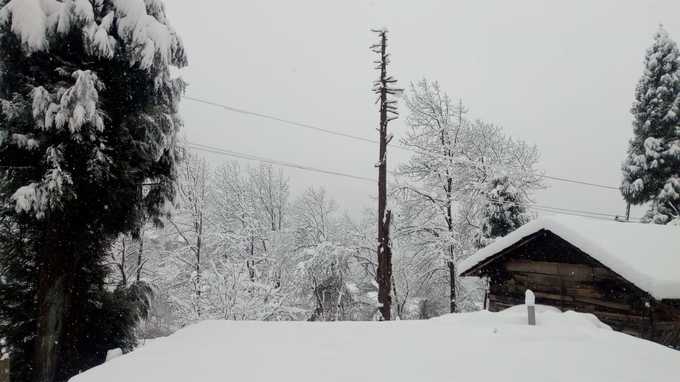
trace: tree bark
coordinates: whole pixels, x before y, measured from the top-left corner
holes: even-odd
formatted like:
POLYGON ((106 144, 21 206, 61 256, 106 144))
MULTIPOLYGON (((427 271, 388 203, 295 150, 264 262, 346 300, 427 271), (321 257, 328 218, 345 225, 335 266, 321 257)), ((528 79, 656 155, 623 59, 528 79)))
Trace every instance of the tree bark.
MULTIPOLYGON (((70 306, 68 291, 68 282, 69 274, 67 254, 62 246, 58 244, 51 247, 46 246, 42 251, 38 273, 38 284, 36 300, 38 308, 37 315, 37 337, 35 341, 34 368, 34 382, 54 382, 56 377, 64 329, 64 320, 70 306)), ((58 230, 49 228, 45 243, 59 243, 62 239, 58 230)))
POLYGON ((448 261, 447 265, 449 270, 450 280, 450 312, 455 313, 457 309, 456 294, 456 274, 455 263, 452 261, 448 261))
POLYGON ((378 286, 378 297, 379 309, 384 320, 391 320, 391 297, 392 267, 391 260, 392 256, 389 235, 389 227, 392 213, 387 209, 387 145, 389 141, 387 130, 387 126, 390 119, 388 113, 397 114, 393 101, 388 100, 388 94, 393 94, 398 90, 390 88, 390 84, 396 81, 387 74, 388 57, 387 50, 387 35, 385 30, 377 31, 380 38, 380 42, 372 47, 373 51, 380 56, 377 62, 380 74, 374 90, 379 96, 380 111, 379 138, 379 161, 377 165, 379 169, 378 180, 378 246, 377 250, 378 264, 376 279, 378 286))
POLYGON ((197 235, 196 240, 196 249, 195 254, 196 262, 195 266, 196 278, 196 295, 197 299, 196 304, 196 309, 197 317, 200 318, 202 313, 201 308, 201 301, 202 297, 201 284, 202 283, 201 276, 201 255, 202 245, 203 223, 203 214, 202 210, 199 214, 198 221, 195 226, 197 235))
MULTIPOLYGON (((450 312, 455 313, 457 309, 456 294, 456 279, 457 277, 455 269, 455 250, 454 245, 451 241, 448 246, 448 255, 449 259, 447 263, 449 269, 450 283, 450 312)), ((447 184, 447 222, 449 234, 449 240, 452 241, 454 232, 453 217, 452 187, 453 185, 452 178, 448 177, 447 184)))
POLYGON ((139 240, 139 247, 137 259, 136 280, 138 282, 140 282, 141 278, 143 262, 144 237, 144 232, 143 225, 141 229, 140 227, 139 240))
POLYGON ((391 320, 391 307, 392 303, 391 292, 392 268, 392 256, 391 247, 389 241, 389 228, 391 217, 391 211, 387 210, 381 223, 382 236, 379 241, 378 252, 378 261, 377 280, 379 288, 378 295, 378 299, 380 306, 380 311, 384 320, 391 320))

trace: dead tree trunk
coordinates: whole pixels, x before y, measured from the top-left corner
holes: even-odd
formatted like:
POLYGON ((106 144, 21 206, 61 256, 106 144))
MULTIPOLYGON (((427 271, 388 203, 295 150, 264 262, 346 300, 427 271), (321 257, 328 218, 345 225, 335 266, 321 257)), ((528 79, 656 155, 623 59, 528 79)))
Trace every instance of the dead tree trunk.
POLYGON ((370 47, 380 57, 374 62, 377 64, 376 68, 379 72, 379 78, 375 81, 373 90, 378 96, 377 102, 380 106, 379 143, 379 160, 376 166, 379 170, 378 179, 378 246, 377 250, 378 266, 376 277, 378 285, 378 296, 379 308, 384 320, 391 320, 391 284, 392 280, 391 247, 389 235, 389 227, 392 213, 387 208, 387 146, 392 137, 387 132, 388 123, 397 118, 396 101, 388 98, 402 90, 392 87, 397 80, 387 74, 387 67, 389 63, 389 55, 387 51, 387 30, 373 30, 379 37, 379 42, 370 47))

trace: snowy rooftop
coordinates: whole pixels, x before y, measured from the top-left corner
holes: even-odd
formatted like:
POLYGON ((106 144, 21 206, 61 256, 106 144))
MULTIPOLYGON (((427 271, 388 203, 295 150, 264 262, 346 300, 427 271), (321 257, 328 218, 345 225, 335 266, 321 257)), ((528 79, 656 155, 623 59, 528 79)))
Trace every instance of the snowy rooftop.
POLYGON ((652 296, 657 299, 680 299, 680 227, 633 223, 629 223, 565 216, 539 218, 525 225, 481 250, 459 264, 459 273, 463 273, 483 261, 524 238, 542 230, 548 230, 575 246, 652 296))
POLYGON ((466 380, 479 382, 492 381, 555 382, 594 381, 602 382, 669 381, 680 374, 680 352, 611 330, 591 315, 569 312, 561 313, 553 308, 537 306, 537 326, 526 325, 526 307, 518 306, 499 313, 481 312, 451 315, 428 321, 357 322, 249 322, 207 321, 186 328, 169 337, 156 340, 137 350, 74 377, 70 382, 146 382, 229 381, 254 382, 258 381, 333 382, 361 381, 384 382, 416 381, 423 382, 466 380))

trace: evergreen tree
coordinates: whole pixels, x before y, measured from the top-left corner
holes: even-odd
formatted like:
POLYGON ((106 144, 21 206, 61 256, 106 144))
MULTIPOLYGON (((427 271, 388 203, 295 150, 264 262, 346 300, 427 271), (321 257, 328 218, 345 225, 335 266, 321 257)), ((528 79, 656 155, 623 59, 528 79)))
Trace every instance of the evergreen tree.
POLYGON ((622 193, 625 201, 636 205, 651 202, 651 206, 647 215, 648 219, 660 224, 665 224, 680 215, 680 51, 665 29, 661 26, 655 35, 653 45, 648 49, 645 60, 645 71, 636 88, 635 99, 632 109, 634 135, 630 143, 627 156, 622 166, 623 174, 622 193))
POLYGON ((477 240, 477 246, 481 248, 491 243, 497 238, 505 236, 520 227, 528 221, 529 217, 524 206, 522 205, 523 199, 519 191, 512 184, 508 176, 501 176, 493 178, 484 194, 485 198, 483 203, 481 221, 481 227, 477 240))
POLYGON ((116 347, 130 348, 133 343, 132 328, 148 307, 148 287, 141 284, 113 289, 104 283, 109 271, 103 260, 110 245, 120 233, 138 233, 141 220, 157 220, 166 202, 174 197, 175 164, 180 154, 175 138, 181 123, 176 110, 185 84, 170 71, 187 65, 182 43, 168 23, 161 0, 0 0, 0 218, 3 237, 0 249, 0 294, 4 306, 0 310, 0 337, 5 337, 13 358, 12 381, 61 381, 104 360, 106 349, 116 347), (148 192, 141 192, 144 183, 154 184, 148 192))

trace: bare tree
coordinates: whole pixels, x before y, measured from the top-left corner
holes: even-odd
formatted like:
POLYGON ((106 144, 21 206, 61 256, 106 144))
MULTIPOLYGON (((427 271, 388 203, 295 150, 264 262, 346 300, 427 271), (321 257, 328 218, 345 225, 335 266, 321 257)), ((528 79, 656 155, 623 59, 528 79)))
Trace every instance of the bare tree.
POLYGON ((467 112, 461 101, 454 103, 446 93, 441 90, 437 82, 423 80, 412 85, 405 101, 410 113, 407 119, 409 130, 401 143, 416 152, 407 163, 400 166, 398 173, 408 181, 395 187, 394 193, 399 197, 405 219, 412 223, 401 227, 401 234, 430 236, 433 240, 433 246, 440 248, 448 272, 450 312, 457 311, 457 291, 460 287, 457 281, 456 260, 464 254, 477 218, 479 196, 484 184, 500 173, 510 177, 525 197, 541 183, 535 167, 538 157, 536 149, 520 141, 516 141, 504 135, 501 128, 481 121, 470 121, 464 116, 467 112))
MULTIPOLYGON (((292 224, 295 240, 295 259, 302 296, 310 296, 315 306, 309 319, 314 321, 318 320, 331 321, 363 318, 359 312, 363 307, 368 311, 375 308, 375 302, 363 301, 356 285, 368 275, 363 272, 363 265, 360 260, 362 256, 357 256, 357 250, 363 250, 354 246, 354 227, 346 216, 339 216, 336 202, 328 197, 324 189, 308 188, 293 204, 292 224)), ((374 249, 369 250, 374 254, 374 249)))
POLYGON ((181 165, 178 184, 179 198, 179 206, 176 215, 168 220, 185 245, 177 251, 180 260, 190 266, 192 270, 190 278, 194 293, 193 309, 197 318, 201 318, 202 308, 202 292, 203 288, 202 277, 202 266, 206 228, 207 203, 209 180, 208 166, 205 159, 192 155, 188 155, 181 165))
POLYGON ((373 92, 378 95, 377 103, 379 104, 380 115, 379 130, 379 159, 376 165, 379 169, 378 180, 378 243, 377 254, 378 260, 377 281, 379 290, 378 299, 383 320, 391 320, 392 255, 390 244, 389 231, 392 217, 391 211, 387 209, 387 147, 393 136, 387 132, 388 123, 398 117, 396 102, 392 96, 400 93, 401 89, 395 88, 396 79, 389 75, 387 70, 390 60, 387 50, 387 30, 381 29, 372 31, 378 34, 379 42, 371 46, 371 50, 379 56, 375 63, 380 76, 374 83, 373 92))
POLYGON ((212 189, 210 195, 210 219, 215 235, 214 253, 210 259, 210 279, 213 316, 234 319, 274 319, 278 317, 299 317, 289 309, 286 298, 291 293, 289 281, 293 272, 288 270, 296 265, 290 263, 292 248, 289 232, 283 230, 287 215, 289 189, 288 180, 280 171, 276 172, 268 165, 244 169, 235 161, 217 167, 213 177, 212 189))
POLYGON ((258 167, 250 169, 250 181, 258 202, 271 227, 271 231, 280 231, 283 226, 289 195, 289 182, 281 170, 275 171, 270 164, 262 164, 258 167))
POLYGON ((331 240, 336 223, 332 216, 337 212, 337 203, 332 199, 327 196, 325 189, 321 188, 308 188, 295 202, 293 214, 293 225, 296 236, 296 241, 298 248, 306 248, 331 240))
POLYGON ((113 266, 116 271, 117 276, 113 276, 115 283, 122 286, 126 286, 128 284, 130 273, 135 274, 134 263, 129 260, 138 253, 136 249, 135 250, 134 241, 127 235, 121 235, 113 244, 109 251, 110 255, 110 260, 109 265, 113 266))

